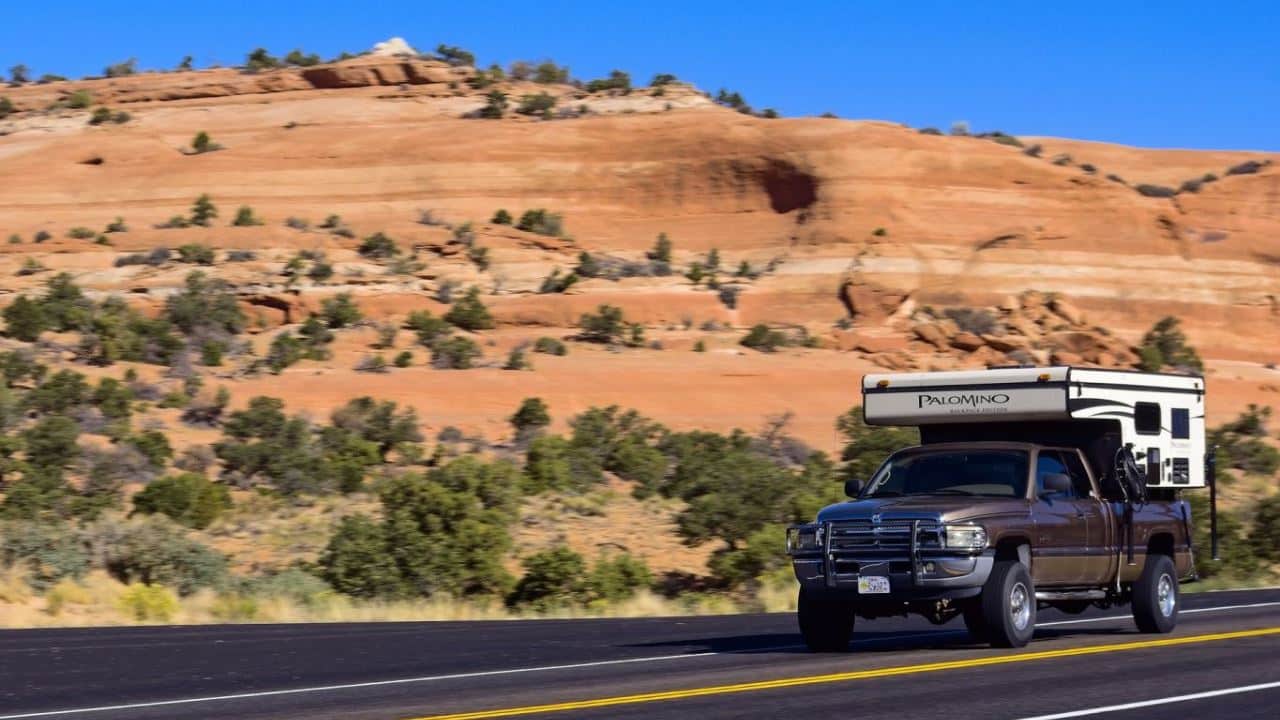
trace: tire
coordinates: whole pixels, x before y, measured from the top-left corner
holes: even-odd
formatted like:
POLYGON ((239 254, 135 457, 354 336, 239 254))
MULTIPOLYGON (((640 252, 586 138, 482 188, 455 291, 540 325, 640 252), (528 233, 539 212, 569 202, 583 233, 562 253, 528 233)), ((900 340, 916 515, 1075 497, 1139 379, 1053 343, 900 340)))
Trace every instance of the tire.
POLYGON ((800 631, 807 647, 814 652, 847 652, 854 625, 854 608, 851 602, 801 589, 799 593, 797 613, 800 631))
POLYGON ((1141 632, 1148 633, 1170 633, 1176 626, 1180 602, 1176 569, 1171 559, 1165 555, 1148 555, 1141 574, 1133 586, 1132 609, 1135 622, 1141 632))
POLYGON ((996 562, 982 592, 981 599, 982 615, 987 627, 987 638, 993 647, 1024 647, 1034 636, 1037 605, 1034 586, 1026 566, 1017 561, 1004 560, 996 562))
POLYGON ((973 600, 965 602, 962 607, 962 618, 972 640, 976 642, 989 642, 989 628, 984 617, 980 597, 973 600))

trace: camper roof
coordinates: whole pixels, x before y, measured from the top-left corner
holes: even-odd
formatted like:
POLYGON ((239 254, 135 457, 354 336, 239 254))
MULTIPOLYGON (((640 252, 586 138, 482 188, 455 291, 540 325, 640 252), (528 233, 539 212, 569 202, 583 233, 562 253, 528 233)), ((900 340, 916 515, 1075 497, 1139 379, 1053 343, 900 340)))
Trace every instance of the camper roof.
POLYGON ((868 424, 915 425, 934 423, 1027 421, 1032 420, 1064 420, 1093 414, 1080 412, 1107 401, 1112 393, 1124 392, 1131 400, 1134 394, 1157 396, 1172 394, 1195 395, 1200 405, 1203 401, 1204 383, 1203 377, 1058 366, 1044 368, 1026 367, 985 370, 866 375, 863 380, 864 412, 868 424))

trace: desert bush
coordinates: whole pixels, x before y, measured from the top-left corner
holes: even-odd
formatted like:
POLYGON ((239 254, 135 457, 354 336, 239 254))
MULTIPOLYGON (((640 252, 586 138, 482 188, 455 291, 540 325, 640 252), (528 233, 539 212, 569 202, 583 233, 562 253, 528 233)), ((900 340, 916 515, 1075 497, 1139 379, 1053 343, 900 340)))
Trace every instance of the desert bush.
POLYGON ((529 115, 548 116, 556 104, 556 98, 544 92, 526 95, 521 98, 520 102, 516 109, 517 114, 529 115))
POLYGON ((281 63, 279 59, 273 56, 264 48, 259 47, 250 52, 247 56, 245 65, 245 69, 251 72, 257 72, 281 67, 281 63))
POLYGON ((356 365, 354 369, 358 372, 380 373, 384 373, 388 372, 388 364, 383 356, 377 353, 364 356, 356 365))
POLYGON ((562 275, 559 268, 555 268, 550 275, 545 278, 539 288, 539 292, 543 294, 556 293, 564 293, 581 279, 576 272, 572 272, 562 275))
POLYGON ((201 154, 221 150, 222 146, 212 140, 208 132, 201 130, 193 138, 190 145, 191 154, 201 154))
POLYGON ((101 548, 106 569, 115 577, 125 583, 139 582, 149 585, 162 585, 172 588, 181 595, 187 595, 201 588, 216 585, 226 576, 226 559, 219 553, 187 537, 180 527, 167 518, 153 515, 127 524, 114 530, 115 536, 101 548))
POLYGON ((392 239, 380 231, 362 240, 357 252, 364 257, 377 260, 387 259, 399 254, 399 249, 392 239))
POLYGON ((467 254, 470 261, 482 272, 489 270, 491 261, 489 255, 489 248, 477 245, 473 245, 468 250, 467 254))
POLYGON ((70 228, 67 233, 67 237, 74 239, 90 239, 96 236, 95 232, 89 228, 81 226, 70 228))
POLYGON ((393 364, 398 368, 406 368, 412 365, 414 357, 412 352, 406 350, 401 352, 394 357, 393 364))
POLYGON ((92 95, 86 90, 77 90, 66 96, 65 101, 67 107, 73 109, 84 109, 89 107, 93 103, 92 95))
POLYGON ((960 308, 946 308, 942 314, 956 323, 960 330, 978 335, 984 335, 992 333, 998 326, 998 322, 995 316, 989 311, 983 308, 958 307, 960 308))
POLYGON ((941 130, 936 127, 929 126, 918 129, 919 134, 936 136, 940 136, 944 134, 941 130))
POLYGON ((627 553, 603 554, 596 560, 586 581, 588 593, 592 601, 617 602, 630 598, 639 590, 649 587, 653 581, 652 573, 644 561, 627 553))
POLYGON ((323 301, 321 315, 327 327, 334 329, 349 327, 359 322, 363 317, 361 312, 352 299, 351 293, 345 291, 323 301))
POLYGON ((581 316, 579 322, 580 331, 577 339, 588 342, 605 343, 613 343, 621 341, 626 328, 623 311, 619 307, 601 304, 595 314, 588 313, 581 316))
POLYGON ((228 250, 225 259, 228 262, 249 262, 257 259, 256 252, 249 250, 228 250))
POLYGON ((500 208, 495 213, 491 219, 490 223, 501 225, 511 225, 513 221, 513 218, 507 210, 500 208))
POLYGON ((47 241, 53 237, 48 231, 41 230, 36 233, 33 237, 33 242, 39 244, 47 241))
POLYGON ((584 581, 587 569, 586 564, 581 555, 564 546, 559 546, 530 555, 522 561, 524 574, 506 601, 508 606, 525 608, 538 612, 544 612, 567 606, 586 604, 588 597, 584 581))
POLYGON ((1122 177, 1115 174, 1108 174, 1106 177, 1107 180, 1121 184, 1127 184, 1125 180, 1122 177))
POLYGON ((774 352, 778 349, 789 344, 787 336, 783 332, 770 329, 766 324, 757 324, 751 328, 747 335, 740 340, 740 344, 746 347, 764 352, 774 352))
POLYGON ((14 107, 11 101, 6 97, 0 97, 0 119, 3 119, 14 112, 14 107))
POLYGON ((1170 316, 1160 320, 1144 335, 1139 350, 1142 369, 1151 372, 1156 372, 1166 367, 1171 367, 1182 370, 1203 371, 1203 364, 1196 350, 1187 344, 1185 335, 1180 328, 1180 319, 1170 316))
POLYGON ((244 329, 246 318, 228 284, 220 279, 209 279, 203 272, 193 271, 186 277, 183 290, 169 297, 165 305, 164 317, 189 336, 201 334, 238 334, 244 329))
POLYGON ((1138 185, 1134 188, 1138 193, 1146 197, 1161 198, 1170 198, 1176 195, 1177 191, 1172 188, 1165 186, 1144 183, 1138 185))
POLYGON ((1227 169, 1225 175, 1237 175, 1256 174, 1270 163, 1268 162, 1262 162, 1251 160, 1233 166, 1227 169))
POLYGON ((406 327, 416 333, 419 344, 429 346, 441 337, 448 335, 451 331, 450 324, 444 320, 436 317, 427 310, 411 312, 406 320, 406 327))
POLYGON ((528 358, 524 347, 516 347, 511 350, 503 367, 504 370, 530 370, 534 368, 528 358))
POLYGON ((22 265, 15 274, 19 276, 29 276, 48 270, 45 266, 37 260, 28 256, 24 260, 22 265))
POLYGON ((1212 429, 1208 433, 1208 446, 1216 447, 1219 464, 1246 472, 1266 476, 1273 475, 1280 467, 1280 452, 1265 442, 1268 432, 1267 426, 1273 412, 1271 407, 1252 404, 1234 420, 1212 429))
POLYGON ((212 220, 218 217, 218 212, 216 207, 208 194, 201 194, 194 202, 191 209, 190 218, 191 224, 203 227, 207 227, 211 224, 212 220))
POLYGON ((162 469, 173 455, 173 451, 166 435, 158 430, 147 430, 124 438, 124 443, 139 452, 155 469, 162 469))
POLYGON ((1191 179, 1183 182, 1179 187, 1177 193, 1198 193, 1202 187, 1202 181, 1198 179, 1191 179))
POLYGON ((319 56, 315 53, 305 54, 299 49, 294 49, 287 54, 284 59, 285 64, 291 66, 308 67, 317 65, 322 62, 319 56))
POLYGON ((526 438, 541 432, 552 423, 548 407, 541 398, 532 397, 524 399, 515 413, 509 418, 509 422, 515 431, 517 437, 526 438))
POLYGON ((237 212, 232 222, 232 226, 241 227, 260 226, 264 224, 263 220, 256 216, 252 208, 247 205, 242 205, 237 210, 237 212))
POLYGON ((564 343, 554 338, 544 336, 537 339, 534 344, 532 352, 561 356, 567 355, 568 350, 564 343))
POLYGON ((726 285, 721 287, 717 294, 719 299, 728 309, 736 309, 738 300, 738 295, 742 292, 743 288, 739 286, 732 286, 726 285))
POLYGON ((585 86, 585 90, 590 93, 605 91, 620 91, 624 94, 630 93, 632 88, 629 74, 624 71, 615 69, 611 71, 608 77, 589 81, 585 86))
POLYGON ((1263 561, 1272 564, 1280 562, 1280 496, 1272 496, 1258 501, 1255 507, 1253 526, 1249 536, 1249 542, 1255 555, 1263 561))
POLYGON ((107 66, 104 70, 105 77, 110 78, 122 77, 132 75, 136 73, 136 66, 137 62, 135 58, 130 59, 107 66))
POLYGON ((285 224, 289 228, 301 231, 307 231, 310 227, 310 223, 305 219, 292 216, 286 219, 285 224))
POLYGON ((547 236, 560 237, 564 235, 562 219, 560 215, 549 212, 541 208, 526 210, 515 227, 520 230, 547 236))
POLYGON ((1185 497, 1191 507, 1192 529, 1192 547, 1197 575, 1205 579, 1216 576, 1235 578, 1247 577, 1256 573, 1259 567, 1258 557, 1254 555, 1253 547, 1245 535, 1245 525, 1236 513, 1220 510, 1218 514, 1218 532, 1221 561, 1214 561, 1211 551, 1210 527, 1207 496, 1202 493, 1188 493, 1185 497))
POLYGON ((211 482, 201 475, 189 472, 156 480, 133 497, 134 512, 142 514, 162 514, 184 526, 197 529, 204 529, 231 507, 230 497, 225 486, 211 482))
POLYGON ((90 558, 87 550, 77 535, 61 524, 24 521, 10 521, 0 524, 0 567, 16 567, 22 572, 28 584, 38 592, 44 591, 65 578, 80 578, 90 567, 90 558))
POLYGON ((671 240, 664 231, 658 235, 653 248, 646 253, 646 257, 650 260, 669 264, 672 259, 672 252, 673 246, 671 240))
POLYGON ((164 222, 154 225, 158 229, 180 229, 190 227, 191 223, 187 217, 180 215, 175 215, 164 222))
POLYGON ((1030 157, 1039 158, 1044 150, 1040 144, 1036 143, 1024 148, 1023 153, 1024 154, 1030 157))
POLYGON ((449 369, 460 370, 469 369, 474 366, 474 362, 482 356, 479 346, 468 338, 458 336, 439 338, 431 344, 432 366, 438 369, 449 369))
POLYGON ((192 243, 180 246, 177 250, 177 258, 178 262, 210 266, 216 262, 216 251, 211 246, 203 244, 192 243))
POLYGON ((480 299, 480 289, 473 285, 463 296, 454 303, 443 318, 448 323, 465 330, 474 331, 494 328, 494 322, 491 314, 480 299))
POLYGON ((495 89, 489 92, 486 96, 486 104, 475 113, 478 117, 486 119, 501 119, 505 114, 508 104, 508 98, 507 94, 495 89))
POLYGON ((179 610, 179 601, 172 591, 165 587, 143 583, 133 583, 126 588, 117 601, 120 611, 134 621, 168 623, 179 610))

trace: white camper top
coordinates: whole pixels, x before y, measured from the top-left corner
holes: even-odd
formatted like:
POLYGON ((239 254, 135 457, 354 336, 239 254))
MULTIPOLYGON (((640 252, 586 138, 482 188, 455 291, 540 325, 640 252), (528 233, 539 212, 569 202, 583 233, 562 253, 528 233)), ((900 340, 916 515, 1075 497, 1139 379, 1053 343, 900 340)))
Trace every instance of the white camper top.
POLYGON ((1055 367, 865 375, 863 382, 863 410, 867 424, 908 426, 989 423, 1066 422, 1078 420, 1112 420, 1119 426, 1122 443, 1133 445, 1134 451, 1154 461, 1149 486, 1204 486, 1205 385, 1204 377, 1059 366, 1055 367))

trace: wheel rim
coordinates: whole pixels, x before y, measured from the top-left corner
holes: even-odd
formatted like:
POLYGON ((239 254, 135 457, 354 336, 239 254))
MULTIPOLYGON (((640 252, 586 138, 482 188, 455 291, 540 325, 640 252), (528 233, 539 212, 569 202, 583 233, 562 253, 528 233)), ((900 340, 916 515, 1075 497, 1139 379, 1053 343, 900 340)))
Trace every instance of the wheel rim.
POLYGON ((1010 592, 1009 599, 1009 606, 1010 618, 1014 627, 1019 631, 1024 630, 1028 627, 1031 617, 1031 601, 1027 587, 1020 582, 1014 585, 1010 592))
POLYGON ((1173 614, 1176 606, 1176 590, 1172 578, 1167 574, 1162 574, 1159 579, 1157 585, 1157 604, 1162 615, 1167 618, 1173 614))

